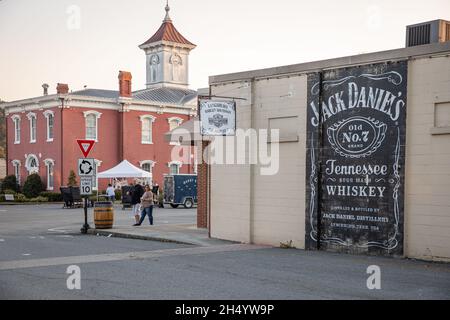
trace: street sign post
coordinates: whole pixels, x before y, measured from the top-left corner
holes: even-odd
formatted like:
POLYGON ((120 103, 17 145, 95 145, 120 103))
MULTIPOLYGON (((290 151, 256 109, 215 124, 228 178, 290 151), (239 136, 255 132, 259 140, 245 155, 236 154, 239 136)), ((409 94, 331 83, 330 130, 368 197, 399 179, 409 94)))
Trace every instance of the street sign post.
POLYGON ((88 200, 87 195, 90 195, 92 193, 93 181, 96 175, 96 171, 94 159, 86 159, 93 147, 96 140, 91 140, 77 139, 77 142, 84 157, 78 160, 78 168, 80 179, 80 195, 85 196, 84 201, 84 215, 85 221, 83 226, 80 231, 85 234, 90 227, 87 221, 87 212, 88 200))

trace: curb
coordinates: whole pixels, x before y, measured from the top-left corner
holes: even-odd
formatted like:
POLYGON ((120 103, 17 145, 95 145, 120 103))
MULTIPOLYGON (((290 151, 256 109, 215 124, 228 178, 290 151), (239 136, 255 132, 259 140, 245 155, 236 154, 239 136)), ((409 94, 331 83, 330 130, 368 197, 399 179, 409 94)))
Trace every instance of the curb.
POLYGON ((157 241, 161 242, 172 243, 188 245, 193 245, 198 246, 198 244, 190 242, 186 242, 177 240, 151 236, 146 236, 130 234, 106 231, 102 229, 103 230, 95 229, 90 229, 86 232, 89 234, 94 235, 111 236, 109 237, 122 238, 131 239, 142 240, 157 241))

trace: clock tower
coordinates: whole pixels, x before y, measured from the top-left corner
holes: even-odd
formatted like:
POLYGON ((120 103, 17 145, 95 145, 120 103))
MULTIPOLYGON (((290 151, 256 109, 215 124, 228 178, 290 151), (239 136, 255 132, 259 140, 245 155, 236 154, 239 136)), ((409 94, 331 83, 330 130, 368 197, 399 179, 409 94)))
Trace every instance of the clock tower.
POLYGON ((169 14, 170 8, 168 2, 165 8, 166 14, 162 24, 156 33, 144 43, 139 46, 146 54, 146 88, 168 87, 169 86, 187 89, 189 84, 188 79, 189 54, 196 46, 181 35, 173 24, 169 14))

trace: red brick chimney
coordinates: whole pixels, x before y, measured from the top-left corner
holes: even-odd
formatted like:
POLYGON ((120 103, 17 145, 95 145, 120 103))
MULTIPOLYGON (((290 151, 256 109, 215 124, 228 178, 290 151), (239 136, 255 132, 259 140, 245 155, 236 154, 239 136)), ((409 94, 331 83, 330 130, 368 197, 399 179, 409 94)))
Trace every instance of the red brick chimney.
POLYGON ((69 90, 68 84, 66 84, 58 83, 56 88, 57 92, 57 94, 66 94, 70 91, 69 90))
POLYGON ((119 77, 118 75, 119 83, 119 96, 122 97, 132 97, 132 93, 131 84, 132 76, 130 72, 124 71, 119 71, 119 77))

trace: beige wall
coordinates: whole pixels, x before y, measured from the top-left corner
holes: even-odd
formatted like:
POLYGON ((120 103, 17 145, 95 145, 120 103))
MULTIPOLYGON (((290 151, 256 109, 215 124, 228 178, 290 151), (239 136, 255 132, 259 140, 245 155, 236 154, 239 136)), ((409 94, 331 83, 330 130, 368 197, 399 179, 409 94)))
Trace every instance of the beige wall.
POLYGON ((408 94, 405 181, 406 185, 405 196, 405 256, 430 260, 450 260, 450 130, 442 128, 433 131, 435 120, 439 123, 441 119, 435 119, 435 104, 440 104, 450 103, 450 57, 436 57, 431 59, 427 58, 411 60, 408 65, 408 94), (449 133, 436 135, 430 132, 439 131, 449 133))
MULTIPOLYGON (((248 165, 213 165, 211 181, 211 235, 217 238, 277 246, 291 240, 296 248, 304 248, 305 228, 305 187, 306 95, 307 86, 306 75, 257 80, 251 85, 250 80, 212 86, 212 94, 248 98, 237 103, 237 128, 268 128, 269 118, 297 116, 298 142, 285 142, 279 144, 280 158, 280 169, 278 174, 273 176, 259 176, 259 167, 248 165)), ((450 261, 450 128, 434 128, 435 122, 441 125, 450 119, 450 57, 421 58, 410 60, 408 70, 408 93, 405 182, 405 216, 404 232, 405 256, 413 258, 450 261), (436 103, 439 107, 438 120, 435 115, 436 103)))
POLYGON ((252 127, 258 129, 267 129, 271 118, 296 117, 295 121, 297 129, 298 141, 279 143, 279 172, 275 175, 260 175, 260 165, 213 165, 211 173, 211 233, 213 237, 238 241, 278 246, 282 243, 291 242, 296 248, 304 248, 305 210, 305 152, 306 118, 306 83, 307 77, 305 75, 287 78, 255 81, 254 85, 253 104, 251 95, 252 86, 250 82, 241 82, 211 88, 213 94, 247 98, 247 101, 237 101, 237 127, 244 129, 252 127))
MULTIPOLYGON (((211 237, 248 243, 251 242, 249 230, 250 226, 249 218, 250 212, 250 165, 223 165, 211 163, 211 183, 210 202, 211 210, 210 223, 211 237)), ((245 129, 250 128, 251 124, 251 96, 250 87, 247 87, 240 83, 220 86, 212 92, 216 95, 223 95, 246 98, 246 100, 237 100, 237 127, 245 129)), ((213 138, 210 147, 215 145, 216 141, 213 138)))

